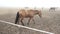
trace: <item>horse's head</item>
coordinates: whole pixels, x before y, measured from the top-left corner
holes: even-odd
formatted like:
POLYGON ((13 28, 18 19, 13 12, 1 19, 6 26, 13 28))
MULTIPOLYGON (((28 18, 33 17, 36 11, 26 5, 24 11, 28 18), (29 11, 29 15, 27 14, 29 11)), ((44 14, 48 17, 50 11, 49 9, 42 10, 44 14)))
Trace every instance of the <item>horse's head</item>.
POLYGON ((35 10, 35 14, 38 14, 40 18, 41 16, 42 18, 42 14, 40 10, 35 10))
POLYGON ((38 14, 41 18, 42 16, 42 15, 41 11, 38 11, 38 14))

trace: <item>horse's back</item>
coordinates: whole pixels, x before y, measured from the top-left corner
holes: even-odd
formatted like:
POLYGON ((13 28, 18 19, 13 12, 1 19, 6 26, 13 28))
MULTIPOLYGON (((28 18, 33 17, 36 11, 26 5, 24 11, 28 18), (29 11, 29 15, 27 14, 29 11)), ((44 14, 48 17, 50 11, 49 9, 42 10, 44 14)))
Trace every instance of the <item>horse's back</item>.
MULTIPOLYGON (((29 17, 34 16, 35 12, 38 12, 38 10, 28 9, 30 10, 21 9, 20 11, 19 9, 19 14, 24 17, 26 17, 31 16, 29 17)), ((39 10, 39 12, 40 12, 40 11, 39 10)))

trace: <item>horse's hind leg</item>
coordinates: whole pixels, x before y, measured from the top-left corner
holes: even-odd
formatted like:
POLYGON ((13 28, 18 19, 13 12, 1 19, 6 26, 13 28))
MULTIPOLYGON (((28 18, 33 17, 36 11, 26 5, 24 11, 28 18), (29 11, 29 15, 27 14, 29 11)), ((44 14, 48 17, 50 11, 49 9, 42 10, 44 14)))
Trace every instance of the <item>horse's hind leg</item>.
POLYGON ((24 24, 22 20, 24 19, 22 18, 21 17, 21 22, 24 27, 24 24))

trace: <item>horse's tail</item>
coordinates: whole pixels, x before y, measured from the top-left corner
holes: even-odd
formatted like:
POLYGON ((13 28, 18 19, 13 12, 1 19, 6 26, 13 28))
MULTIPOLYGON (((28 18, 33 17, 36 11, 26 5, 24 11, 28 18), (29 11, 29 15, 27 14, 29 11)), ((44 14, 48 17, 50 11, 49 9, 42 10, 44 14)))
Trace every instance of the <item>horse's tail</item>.
POLYGON ((19 12, 17 12, 15 22, 16 25, 19 19, 19 12))

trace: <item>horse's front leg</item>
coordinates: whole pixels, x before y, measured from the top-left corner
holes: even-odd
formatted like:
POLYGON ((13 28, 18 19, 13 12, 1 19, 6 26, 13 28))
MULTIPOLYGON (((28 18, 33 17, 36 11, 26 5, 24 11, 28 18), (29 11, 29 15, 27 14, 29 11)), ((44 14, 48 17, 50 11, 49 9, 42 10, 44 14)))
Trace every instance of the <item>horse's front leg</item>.
POLYGON ((32 19, 32 20, 34 23, 35 25, 35 22, 33 18, 32 19))
POLYGON ((34 17, 30 18, 27 24, 29 25, 31 18, 34 23, 35 25, 35 22, 33 18, 34 17))

